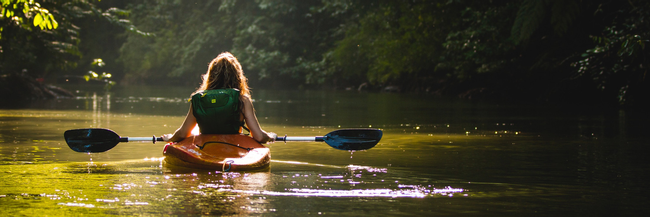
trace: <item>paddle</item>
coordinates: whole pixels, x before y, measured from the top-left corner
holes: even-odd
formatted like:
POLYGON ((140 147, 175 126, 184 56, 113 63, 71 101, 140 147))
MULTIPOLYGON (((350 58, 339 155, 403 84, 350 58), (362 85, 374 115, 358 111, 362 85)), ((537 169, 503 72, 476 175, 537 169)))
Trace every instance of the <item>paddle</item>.
MULTIPOLYGON (((74 129, 65 131, 64 135, 66 142, 71 149, 78 152, 94 153, 107 151, 111 149, 121 142, 140 141, 151 141, 154 143, 157 141, 163 141, 162 137, 121 137, 113 131, 108 129, 94 128, 88 128, 86 129, 74 129)), ((324 142, 334 148, 342 150, 363 150, 372 148, 379 142, 383 134, 381 130, 375 129, 341 129, 329 133, 324 136, 314 137, 277 137, 275 141, 313 141, 324 142)))
POLYGON ((375 129, 343 129, 339 130, 333 131, 324 136, 312 137, 287 137, 286 135, 283 137, 276 137, 276 141, 309 141, 324 142, 336 149, 343 150, 364 150, 369 149, 373 147, 381 140, 383 133, 381 130, 375 129))
POLYGON ((121 142, 140 141, 151 141, 154 143, 157 141, 165 141, 160 137, 121 137, 113 131, 108 129, 94 128, 89 128, 85 129, 74 129, 65 131, 64 135, 66 142, 71 149, 78 152, 91 152, 89 153, 104 152, 111 149, 121 142))

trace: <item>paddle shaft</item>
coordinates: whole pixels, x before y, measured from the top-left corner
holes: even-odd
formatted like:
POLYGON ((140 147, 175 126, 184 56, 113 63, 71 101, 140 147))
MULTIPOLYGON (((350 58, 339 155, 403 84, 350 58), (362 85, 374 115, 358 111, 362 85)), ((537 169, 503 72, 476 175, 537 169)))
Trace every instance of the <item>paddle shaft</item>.
MULTIPOLYGON (((287 137, 289 136, 279 137, 280 136, 276 137, 276 141, 286 141, 284 142, 291 141, 311 141, 320 142, 325 141, 325 136, 307 137, 287 137)), ((155 141, 164 141, 161 137, 157 137, 153 136, 155 137, 120 137, 119 143, 120 142, 125 142, 144 141, 153 141, 155 144, 155 141)))
POLYGON ((287 137, 286 135, 283 137, 277 136, 276 139, 276 141, 285 141, 283 142, 292 141, 310 141, 321 142, 325 141, 326 136, 308 137, 287 137))
POLYGON ((165 141, 161 138, 163 137, 158 137, 152 136, 154 137, 121 137, 119 138, 119 142, 124 142, 141 141, 151 141, 154 143, 157 141, 165 141))
MULTIPOLYGON (((280 136, 276 137, 276 141, 310 141, 320 142, 325 141, 325 136, 307 137, 287 137, 289 136, 279 137, 280 136)), ((164 141, 161 137, 157 137, 153 136, 155 137, 120 137, 119 142, 124 142, 147 141, 151 141, 155 143, 157 141, 164 141)))

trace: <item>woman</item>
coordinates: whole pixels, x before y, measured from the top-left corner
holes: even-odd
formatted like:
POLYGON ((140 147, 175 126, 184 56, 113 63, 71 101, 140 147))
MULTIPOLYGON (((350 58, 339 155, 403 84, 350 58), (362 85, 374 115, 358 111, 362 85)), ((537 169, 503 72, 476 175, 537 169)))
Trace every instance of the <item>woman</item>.
POLYGON ((201 134, 241 134, 245 124, 253 137, 259 143, 273 142, 276 137, 276 133, 268 133, 262 130, 255 115, 247 82, 247 78, 244 76, 242 68, 237 59, 230 52, 223 52, 210 62, 207 73, 203 75, 203 82, 199 89, 192 94, 190 107, 187 115, 180 128, 177 129, 174 134, 167 134, 162 136, 165 141, 177 142, 182 140, 187 137, 191 136, 191 132, 194 127, 198 123, 201 134))

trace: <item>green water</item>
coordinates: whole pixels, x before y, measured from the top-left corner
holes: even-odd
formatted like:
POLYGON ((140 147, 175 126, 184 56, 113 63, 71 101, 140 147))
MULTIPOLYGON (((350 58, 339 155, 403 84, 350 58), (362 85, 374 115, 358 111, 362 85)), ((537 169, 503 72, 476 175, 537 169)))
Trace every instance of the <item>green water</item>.
POLYGON ((143 137, 173 132, 181 123, 189 105, 186 100, 193 88, 155 87, 117 87, 110 93, 80 89, 76 99, 31 101, 15 105, 2 105, 0 112, 0 206, 3 216, 147 215, 195 216, 206 215, 301 216, 307 215, 384 216, 408 215, 423 216, 445 215, 548 216, 637 216, 648 213, 648 159, 648 116, 642 113, 584 108, 546 107, 452 100, 418 95, 322 91, 301 91, 253 90, 253 96, 258 118, 265 130, 292 136, 319 136, 340 128, 378 128, 384 130, 384 137, 376 147, 366 151, 350 152, 333 149, 322 143, 295 142, 270 144, 272 159, 270 171, 226 173, 168 167, 161 162, 163 143, 122 143, 106 153, 84 154, 70 150, 62 137, 66 129, 97 127, 112 129, 122 136, 143 137))

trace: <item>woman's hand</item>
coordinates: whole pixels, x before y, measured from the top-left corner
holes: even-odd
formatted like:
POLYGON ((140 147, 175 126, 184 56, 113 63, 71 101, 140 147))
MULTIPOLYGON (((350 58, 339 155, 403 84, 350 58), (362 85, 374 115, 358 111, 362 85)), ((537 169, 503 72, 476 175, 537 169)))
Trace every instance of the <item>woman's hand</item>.
POLYGON ((269 143, 274 143, 276 139, 277 135, 277 134, 272 132, 268 132, 267 134, 269 138, 270 139, 266 142, 269 143))
POLYGON ((173 134, 165 134, 161 136, 162 138, 165 142, 169 142, 170 140, 173 136, 173 134))

